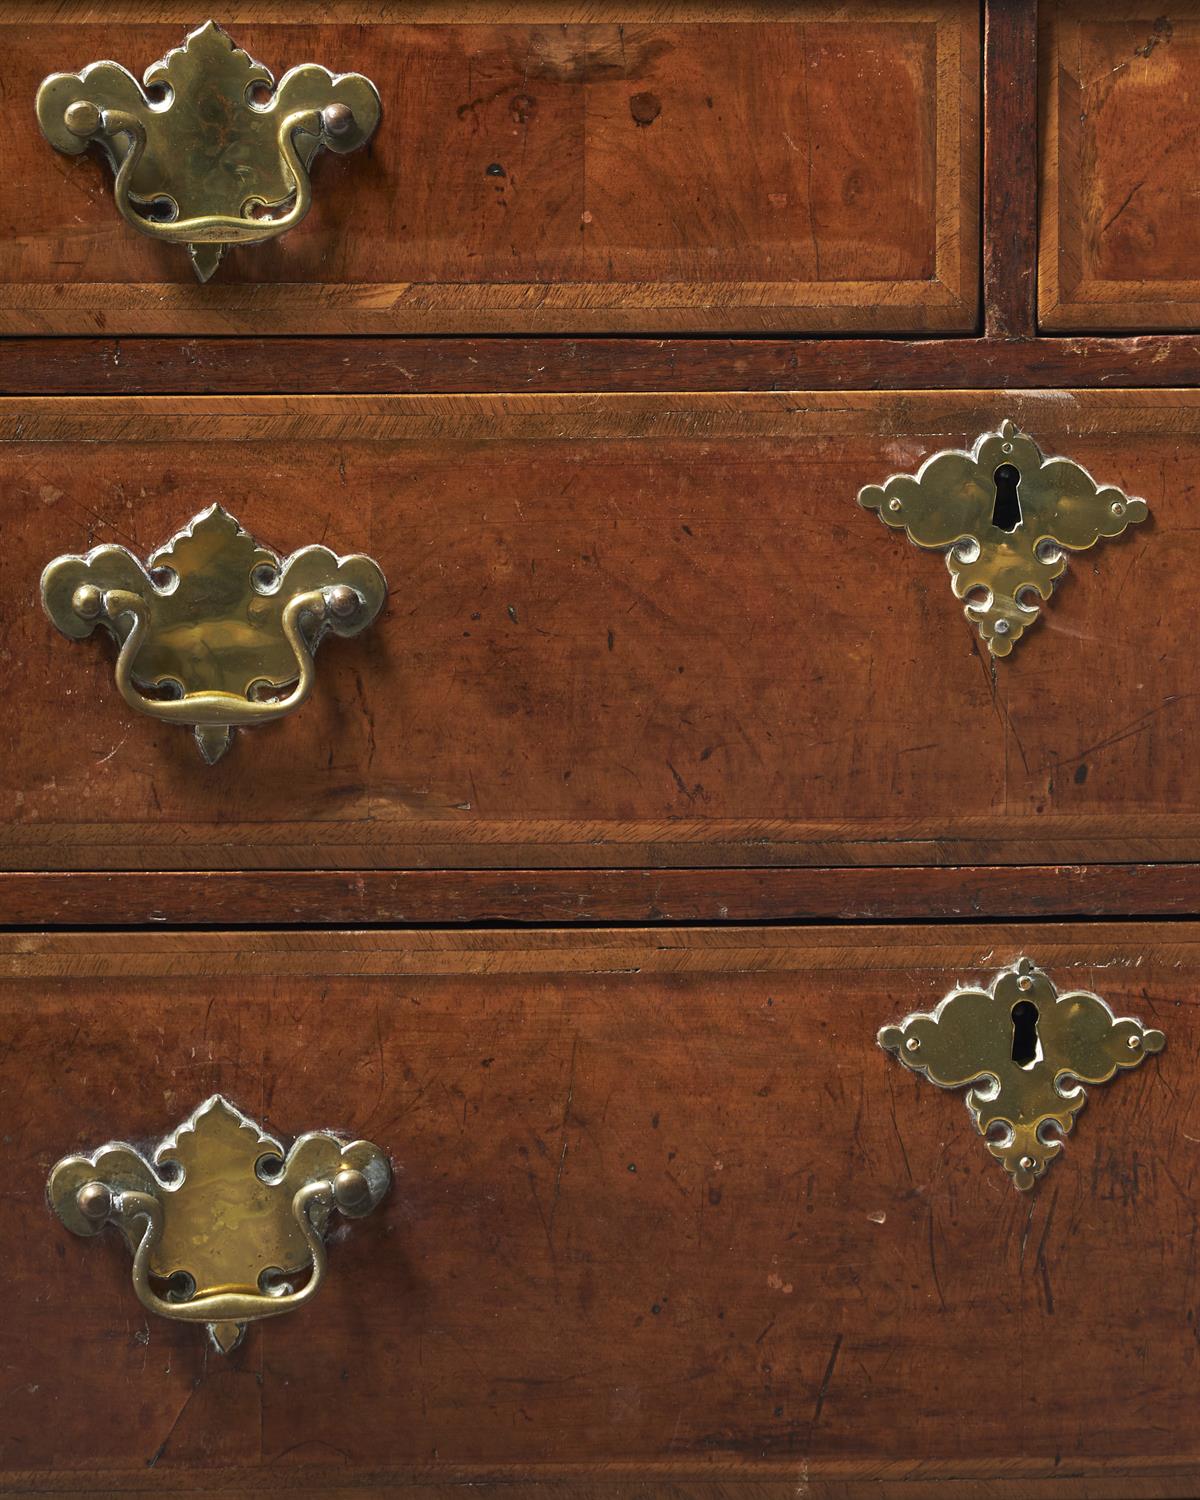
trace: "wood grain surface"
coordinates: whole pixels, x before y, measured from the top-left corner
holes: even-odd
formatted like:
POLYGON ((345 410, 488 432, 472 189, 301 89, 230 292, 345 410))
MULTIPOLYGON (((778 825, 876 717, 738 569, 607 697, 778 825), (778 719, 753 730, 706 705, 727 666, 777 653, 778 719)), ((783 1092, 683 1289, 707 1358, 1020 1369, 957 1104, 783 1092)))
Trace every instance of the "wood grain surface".
POLYGON ((377 1487, 399 1480, 641 1481, 644 1494, 717 1494, 717 1481, 775 1481, 771 1496, 847 1494, 833 1485, 869 1475, 937 1493, 1042 1494, 1033 1482, 1061 1475, 1061 1494, 1169 1493, 1200 1479, 1195 1442, 1195 1304, 1199 928, 1125 923, 1089 926, 457 933, 14 935, 0 938, 0 1208, 7 1292, 0 1332, 0 1460, 9 1489, 73 1490, 104 1474, 111 1490, 377 1487), (128 1252, 113 1233, 94 1243, 71 1238, 45 1206, 44 1177, 59 1155, 111 1139, 153 1140, 216 1089, 286 1136, 317 1125, 370 1136, 394 1157, 397 1185, 383 1207, 332 1245, 328 1283, 309 1309, 256 1327, 230 1358, 206 1354, 198 1330, 142 1316, 130 1289, 128 1252), (876 1028, 1029 952, 1061 986, 1085 987, 1167 1033, 1166 1051, 1137 1071, 1095 1089, 1060 1159, 1029 1197, 1016 1193, 972 1127, 961 1099, 905 1072, 875 1045, 876 1028))
POLYGON ((892 339, 532 338, 252 338, 13 338, 0 341, 0 395, 52 395, 413 394, 737 391, 1079 388, 1167 388, 1194 384, 1200 365, 1200 337, 1168 334, 1120 338, 1072 336, 1030 338, 994 337, 900 341, 892 339))
POLYGON ((1200 170, 1200 143, 1193 128, 1191 100, 1200 81, 1200 6, 1189 0, 1178 6, 1134 5, 1124 0, 1046 0, 1040 41, 1043 151, 1039 301, 1041 324, 1048 329, 1193 329, 1200 325, 1200 258, 1186 205, 1200 170))
POLYGON ((997 339, 1029 337, 1036 333, 1036 281, 1038 158, 1037 74, 1038 0, 997 0, 985 7, 984 51, 983 294, 986 333, 997 339))
POLYGON ((1200 773, 1190 749, 1196 710, 1195 658, 1177 612, 1197 569, 1191 499, 1200 429, 1200 393, 866 394, 14 401, 0 405, 4 596, 17 601, 0 673, 13 731, 0 860, 8 869, 479 868, 1148 862, 1195 859, 1200 848, 1200 773), (314 699, 290 719, 243 736, 216 768, 202 765, 188 732, 132 715, 114 690, 110 648, 60 638, 39 611, 36 579, 50 557, 110 540, 152 549, 217 495, 260 538, 285 553, 311 541, 374 554, 390 580, 390 607, 366 636, 323 648, 314 699), (989 662, 951 592, 942 558, 913 547, 855 504, 859 488, 993 428, 1005 417, 1151 504, 1151 524, 1074 559, 1041 621, 1008 662, 989 662))
MULTIPOLYGON (((383 121, 367 151, 316 164, 313 209, 298 229, 265 245, 232 251, 210 285, 197 285, 185 252, 138 235, 115 211, 110 168, 96 156, 57 156, 32 123, 13 135, 0 192, 0 331, 31 333, 342 333, 660 330, 972 330, 978 310, 979 9, 975 0, 784 0, 745 5, 459 4, 441 3, 394 11, 344 3, 322 7, 321 22, 269 3, 222 16, 240 46, 277 72, 306 61, 368 72, 383 96, 383 121)), ((137 74, 177 44, 196 16, 184 7, 9 6, 0 29, 0 87, 6 100, 31 102, 45 74, 114 56, 137 74)))
POLYGON ((24 874, 0 871, 0 926, 122 926, 243 927, 268 923, 288 925, 659 922, 871 921, 1021 918, 1194 916, 1200 909, 1200 865, 1177 863, 1150 865, 707 869, 239 871, 154 871, 132 880, 126 872, 24 874))

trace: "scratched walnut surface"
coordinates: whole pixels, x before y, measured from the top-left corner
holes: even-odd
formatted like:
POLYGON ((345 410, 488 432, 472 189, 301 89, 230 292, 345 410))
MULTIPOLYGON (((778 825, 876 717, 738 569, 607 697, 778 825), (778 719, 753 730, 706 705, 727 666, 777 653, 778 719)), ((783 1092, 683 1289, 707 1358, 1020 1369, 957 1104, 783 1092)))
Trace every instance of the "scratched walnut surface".
MULTIPOLYGON (((387 7, 335 4, 322 8, 322 26, 271 3, 220 13, 236 43, 277 74, 300 62, 366 72, 383 95, 383 123, 366 151, 316 163, 309 217, 277 242, 229 252, 211 285, 199 288, 179 248, 157 245, 122 222, 112 201, 112 170, 92 152, 75 159, 56 154, 34 127, 12 131, 0 193, 0 329, 10 332, 106 333, 343 332, 661 329, 971 330, 978 307, 979 12, 972 0, 861 0, 848 7, 810 0, 742 5, 445 4, 417 6, 402 24, 387 7)), ((181 41, 196 12, 178 7, 16 4, 0 27, 0 90, 11 107, 30 106, 45 74, 113 57, 137 75, 181 41)))
POLYGON ((211 1468, 250 1471, 255 1483, 422 1473, 423 1478, 598 1476, 603 1465, 643 1478, 834 1478, 879 1471, 962 1479, 1003 1473, 1150 1476, 1171 1466, 1200 1481, 1195 1439, 1195 1227, 1200 929, 1193 924, 1090 926, 437 933, 10 935, 0 940, 0 1076, 6 1312, 0 1326, 0 1460, 6 1483, 103 1472, 117 1492, 211 1468), (198 1330, 144 1317, 132 1296, 128 1251, 113 1235, 88 1244, 66 1234, 44 1203, 45 1174, 62 1153, 117 1137, 145 1142, 218 1089, 280 1134, 320 1125, 374 1138, 395 1160, 396 1186, 378 1211, 331 1246, 327 1286, 305 1311, 253 1328, 226 1360, 205 1352, 198 1330), (1168 1035, 1164 1053, 1093 1094, 1052 1174, 1027 1198, 1010 1186, 967 1119, 960 1099, 904 1071, 874 1043, 878 1026, 934 1004, 960 980, 983 981, 1029 950, 1061 986, 1087 988, 1168 1035))
POLYGON ((1119 0, 1049 0, 1043 5, 1040 43, 1043 138, 1039 296, 1041 324, 1050 329, 1193 329, 1200 324, 1200 256, 1189 213, 1181 210, 1200 171, 1200 152, 1191 103, 1200 84, 1200 6, 1190 0, 1178 6, 1130 5, 1119 0))
POLYGON ((3 864, 13 869, 409 868, 1011 863, 1195 858, 1200 845, 1196 657, 1178 614, 1200 565, 1193 515, 1200 393, 1022 393, 234 399, 29 400, 0 403, 1 583, 13 602, 0 673, 14 750, 4 761, 3 864), (326 647, 312 699, 290 719, 242 735, 216 768, 200 765, 188 733, 131 713, 116 692, 109 644, 67 641, 44 619, 35 595, 40 568, 53 556, 108 541, 153 548, 217 493, 259 539, 283 552, 314 542, 375 557, 390 582, 390 600, 370 636, 326 647), (855 503, 859 488, 975 438, 1004 417, 1149 504, 1151 519, 1132 533, 1072 559, 1040 621, 1005 663, 982 657, 939 553, 917 549, 855 503))

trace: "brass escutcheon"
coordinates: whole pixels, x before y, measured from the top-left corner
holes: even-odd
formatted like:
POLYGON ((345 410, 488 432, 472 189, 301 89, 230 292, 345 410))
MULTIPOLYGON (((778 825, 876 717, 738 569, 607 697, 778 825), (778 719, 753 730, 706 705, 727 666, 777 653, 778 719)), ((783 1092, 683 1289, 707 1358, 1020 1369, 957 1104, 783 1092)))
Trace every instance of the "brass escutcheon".
POLYGON ((95 1236, 109 1223, 119 1228, 133 1254, 132 1280, 137 1299, 148 1311, 173 1320, 204 1323, 217 1350, 225 1354, 238 1345, 248 1322, 282 1315, 313 1299, 326 1274, 325 1238, 334 1210, 351 1219, 365 1216, 379 1204, 391 1184, 391 1168, 378 1146, 321 1132, 301 1135, 289 1150, 221 1096, 213 1095, 147 1156, 124 1142, 110 1142, 92 1154, 67 1156, 54 1167, 48 1183, 49 1202, 68 1229, 80 1236, 95 1236), (306 1273, 308 1278, 298 1288, 294 1279, 306 1273))
POLYGON ((120 645, 114 675, 123 698, 137 711, 165 722, 192 725, 203 758, 211 765, 230 747, 234 727, 259 725, 291 713, 309 697, 315 678, 314 653, 326 633, 355 637, 375 619, 386 597, 386 583, 377 563, 362 555, 339 557, 321 544, 302 548, 284 560, 249 536, 228 513, 216 504, 198 515, 144 564, 125 547, 104 544, 85 555, 62 555, 47 566, 41 580, 42 603, 51 621, 71 639, 82 639, 102 624, 120 645))
POLYGON ((102 149, 115 173, 114 194, 120 214, 138 231, 164 243, 186 244, 201 283, 211 278, 227 246, 256 244, 281 234, 303 220, 311 204, 309 168, 322 147, 345 154, 370 140, 382 109, 375 85, 358 73, 336 75, 317 63, 291 68, 276 85, 271 71, 241 50, 212 20, 188 34, 183 44, 146 69, 142 86, 120 63, 98 60, 76 73, 52 73, 37 90, 36 111, 44 135, 58 151, 77 156, 94 143, 102 149))
POLYGON ((915 1013, 880 1030, 877 1041, 906 1067, 946 1089, 973 1085, 964 1101, 977 1128, 1020 1190, 1029 1190, 1063 1148, 1063 1141, 1088 1096, 1081 1085, 1105 1083, 1119 1071, 1135 1067, 1165 1046, 1164 1034, 1132 1018, 1117 1018, 1101 998, 1085 990, 1059 994, 1051 980, 1026 957, 998 975, 990 988, 956 988, 930 1013, 915 1013))
POLYGON ((948 450, 931 455, 915 474, 894 475, 883 484, 863 487, 858 504, 877 513, 889 527, 905 530, 910 541, 923 548, 944 550, 955 596, 966 601, 965 613, 994 657, 1008 656, 1016 642, 1040 617, 1040 602, 1050 599, 1054 583, 1066 570, 1068 552, 1085 550, 1148 518, 1147 503, 1113 486, 1100 486, 1078 463, 1063 457, 1045 458, 1033 440, 1005 420, 998 431, 980 435, 972 451, 948 450))

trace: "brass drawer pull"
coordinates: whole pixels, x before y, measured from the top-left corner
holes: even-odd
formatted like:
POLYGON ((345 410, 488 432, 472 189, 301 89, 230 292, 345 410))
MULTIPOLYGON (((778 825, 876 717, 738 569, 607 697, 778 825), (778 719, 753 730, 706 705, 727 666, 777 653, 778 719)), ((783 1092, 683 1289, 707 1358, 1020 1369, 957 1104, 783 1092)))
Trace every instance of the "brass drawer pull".
POLYGON ((94 62, 77 73, 55 73, 43 81, 35 105, 43 134, 58 151, 77 156, 93 143, 101 146, 115 172, 115 199, 121 215, 138 231, 165 243, 187 244, 200 281, 211 278, 227 245, 260 243, 285 232, 303 219, 312 203, 308 169, 322 147, 344 154, 364 144, 375 131, 382 106, 375 85, 358 73, 335 75, 319 64, 292 67, 275 87, 272 72, 240 50, 216 23, 209 21, 144 73, 144 89, 130 72, 113 61, 94 62))
POLYGON ((314 652, 327 632, 350 638, 372 623, 386 598, 386 582, 377 564, 361 554, 340 558, 323 545, 305 546, 284 561, 250 537, 221 506, 211 506, 150 557, 145 565, 125 547, 105 544, 85 555, 62 555, 47 566, 41 580, 42 601, 48 617, 66 636, 81 640, 102 624, 119 643, 115 675, 120 694, 133 709, 165 722, 192 726, 203 757, 212 765, 230 745, 234 727, 259 725, 291 713, 308 698, 315 676, 314 652))
POLYGON ((379 1148, 366 1141, 348 1142, 324 1131, 300 1136, 289 1151, 222 1097, 215 1094, 156 1146, 150 1158, 122 1142, 108 1143, 90 1156, 70 1155, 56 1164, 49 1179, 49 1202, 68 1229, 81 1236, 95 1236, 110 1222, 120 1229, 133 1253, 132 1283, 140 1304, 152 1313, 175 1320, 205 1323, 217 1350, 228 1353, 239 1342, 248 1322, 282 1315, 313 1299, 324 1278, 327 1266, 324 1239, 334 1209, 349 1218, 363 1217, 379 1204, 391 1184, 390 1166, 379 1148), (308 1271, 308 1279, 298 1291, 290 1279, 308 1271))
POLYGON ((955 989, 930 1013, 913 1013, 898 1024, 883 1027, 877 1041, 907 1067, 944 1089, 973 1085, 965 1101, 975 1125, 1020 1190, 1029 1190, 1058 1153, 1087 1097, 1082 1085, 1105 1083, 1119 1071, 1135 1067, 1165 1046, 1164 1034, 1130 1018, 1117 1018, 1101 998, 1084 990, 1060 994, 1046 974, 1025 958, 999 975, 990 988, 955 989))
POLYGON ((1147 503, 1113 486, 1099 486, 1083 468, 1066 457, 1045 458, 1034 442, 1006 420, 997 432, 982 434, 971 453, 952 449, 932 455, 915 474, 894 475, 883 485, 868 485, 859 492, 859 505, 876 512, 889 527, 905 529, 910 541, 923 548, 944 550, 955 596, 966 601, 965 612, 994 656, 1005 656, 1040 615, 1038 600, 1049 600, 1055 582, 1067 568, 1067 552, 1084 550, 1148 518, 1147 503))

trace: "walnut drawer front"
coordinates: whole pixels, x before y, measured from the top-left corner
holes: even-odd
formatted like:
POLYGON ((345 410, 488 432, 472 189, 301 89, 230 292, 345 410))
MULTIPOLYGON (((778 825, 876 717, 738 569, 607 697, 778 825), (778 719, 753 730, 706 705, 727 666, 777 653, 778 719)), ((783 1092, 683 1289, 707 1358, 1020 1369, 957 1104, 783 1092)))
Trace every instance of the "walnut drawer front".
POLYGON ((1039 50, 1041 69, 1042 157, 1039 300, 1041 325, 1050 330, 1186 330, 1200 328, 1200 256, 1187 216, 1179 211, 1200 171, 1200 146, 1193 128, 1190 102, 1200 81, 1200 15, 1193 4, 1169 11, 1110 0, 1042 0, 1039 50))
POLYGON ((1194 754, 1198 667, 1185 612, 1198 567, 1191 489, 1200 445, 1200 393, 964 393, 10 401, 0 404, 1 581, 11 612, 0 671, 11 736, 0 860, 9 870, 476 868, 1011 863, 1199 857, 1200 771, 1194 754), (323 648, 313 698, 293 717, 243 733, 216 766, 202 765, 189 732, 131 712, 116 691, 108 642, 65 640, 38 608, 37 577, 52 556, 116 541, 144 555, 218 496, 259 539, 285 552, 312 542, 376 557, 388 578, 389 604, 367 634, 323 648), (1072 558, 1036 624, 1003 661, 990 660, 952 591, 942 555, 913 545, 856 502, 859 490, 994 428, 1004 418, 1149 505, 1151 520, 1072 558))
POLYGON ((977 0, 746 3, 590 4, 424 3, 397 10, 339 0, 322 8, 319 24, 294 23, 295 9, 261 0, 228 17, 232 40, 276 74, 305 61, 368 74, 382 96, 382 120, 366 152, 315 163, 312 211, 281 239, 232 251, 212 281, 199 290, 182 247, 156 244, 129 227, 113 207, 111 170, 93 154, 58 157, 31 119, 35 93, 44 76, 114 57, 136 75, 181 42, 196 13, 173 5, 73 5, 50 16, 38 2, 9 5, 0 32, 0 78, 5 99, 29 104, 11 142, 2 197, 19 231, 0 243, 0 330, 39 333, 339 333, 659 330, 970 331, 977 318, 980 12, 977 0))
POLYGON ((865 1473, 1009 1479, 1013 1496, 1041 1475, 1200 1474, 1193 1438, 1195 1344, 1189 1307, 1196 1172, 1197 925, 1120 925, 439 933, 9 935, 0 940, 0 1095, 5 1317, 0 1323, 0 1481, 67 1491, 87 1472, 128 1494, 197 1469, 238 1472, 254 1489, 398 1477, 577 1476, 749 1477, 814 1480, 865 1473), (284 1135, 318 1124, 375 1140, 394 1162, 391 1195, 331 1246, 329 1281, 309 1307, 250 1327, 231 1355, 206 1355, 200 1328, 142 1314, 130 1289, 129 1253, 113 1229, 88 1243, 69 1235, 44 1202, 45 1177, 58 1156, 108 1140, 153 1140, 217 1090, 284 1135), (1165 1051, 1092 1093, 1060 1156, 1028 1194, 1016 1191, 971 1124, 961 1098, 905 1071, 875 1043, 879 1026, 933 1005, 960 982, 985 983, 1027 953, 1060 988, 1096 990, 1113 1010, 1166 1031, 1165 1051), (1154 1422, 1127 1398, 1144 1381, 1153 1350, 1154 1422))

